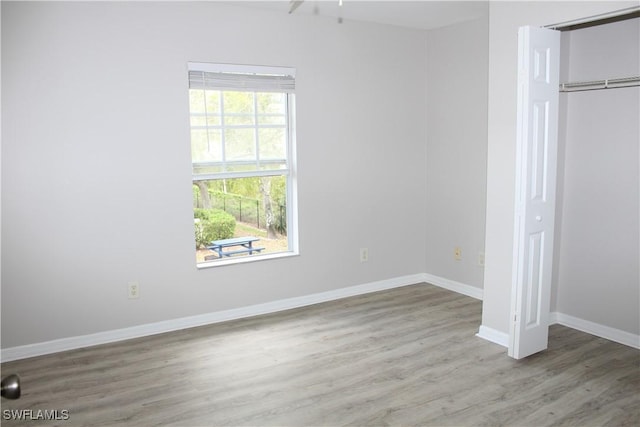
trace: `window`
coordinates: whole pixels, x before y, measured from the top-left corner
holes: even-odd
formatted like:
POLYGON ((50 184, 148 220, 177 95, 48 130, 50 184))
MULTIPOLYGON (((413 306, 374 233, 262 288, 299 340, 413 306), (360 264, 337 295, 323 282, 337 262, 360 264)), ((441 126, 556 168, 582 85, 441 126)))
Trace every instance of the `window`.
POLYGON ((294 106, 295 70, 291 68, 217 64, 189 63, 189 95, 193 190, 194 228, 196 247, 196 261, 199 267, 296 253, 297 247, 295 204, 294 106))

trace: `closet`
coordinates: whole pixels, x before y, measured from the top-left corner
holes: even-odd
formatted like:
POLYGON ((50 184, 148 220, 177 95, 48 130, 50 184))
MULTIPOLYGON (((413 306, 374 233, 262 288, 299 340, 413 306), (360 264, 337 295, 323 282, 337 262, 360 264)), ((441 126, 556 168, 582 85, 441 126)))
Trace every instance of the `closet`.
POLYGON ((585 330, 591 328, 597 335, 604 328, 609 336, 620 336, 620 342, 637 340, 640 330, 640 20, 637 12, 620 20, 562 29, 561 50, 557 194, 553 280, 551 311, 559 322, 585 330))

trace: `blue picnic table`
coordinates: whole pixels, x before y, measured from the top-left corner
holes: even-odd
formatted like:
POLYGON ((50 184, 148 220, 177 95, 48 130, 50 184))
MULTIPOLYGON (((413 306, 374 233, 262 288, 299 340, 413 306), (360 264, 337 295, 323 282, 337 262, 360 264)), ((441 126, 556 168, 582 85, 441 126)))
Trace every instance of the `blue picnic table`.
POLYGON ((253 242, 259 241, 259 238, 252 236, 247 236, 245 237, 241 237, 212 241, 207 248, 217 254, 218 258, 227 257, 237 254, 247 253, 251 255, 255 252, 259 253, 266 248, 258 247, 253 247, 253 242), (233 248, 238 247, 237 249, 223 251, 224 248, 233 248))

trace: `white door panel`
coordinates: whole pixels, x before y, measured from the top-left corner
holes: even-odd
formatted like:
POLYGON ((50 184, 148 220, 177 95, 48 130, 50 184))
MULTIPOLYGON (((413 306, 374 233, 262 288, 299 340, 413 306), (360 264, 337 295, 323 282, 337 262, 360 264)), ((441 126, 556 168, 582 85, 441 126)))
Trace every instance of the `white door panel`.
POLYGON ((516 192, 512 302, 512 313, 510 333, 509 356, 516 358, 522 358, 547 348, 549 310, 552 270, 557 158, 557 138, 560 32, 534 27, 522 27, 519 33, 518 118, 516 173, 516 192))

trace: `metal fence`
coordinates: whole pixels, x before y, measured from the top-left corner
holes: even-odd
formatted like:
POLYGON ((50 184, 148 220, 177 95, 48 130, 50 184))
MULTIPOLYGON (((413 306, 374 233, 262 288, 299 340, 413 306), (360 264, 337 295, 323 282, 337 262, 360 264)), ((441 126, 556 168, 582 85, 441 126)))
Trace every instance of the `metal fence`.
MULTIPOLYGON (((249 198, 237 195, 225 193, 209 192, 211 203, 213 209, 220 209, 234 216, 237 221, 249 224, 260 229, 266 229, 266 223, 265 214, 261 200, 249 198)), ((276 231, 286 235, 286 205, 273 204, 273 211, 276 231)), ((203 208, 202 201, 199 192, 194 192, 194 208, 203 208)))

